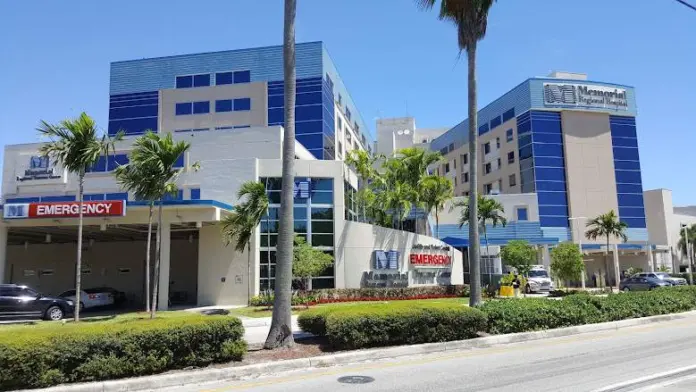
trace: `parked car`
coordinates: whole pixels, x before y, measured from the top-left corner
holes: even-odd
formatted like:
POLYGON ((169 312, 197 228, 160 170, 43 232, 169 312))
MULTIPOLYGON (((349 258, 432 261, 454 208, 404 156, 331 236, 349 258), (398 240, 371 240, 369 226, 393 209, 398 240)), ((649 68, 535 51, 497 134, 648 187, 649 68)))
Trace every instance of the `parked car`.
POLYGON ((0 284, 0 318, 42 318, 48 320, 60 320, 74 311, 74 304, 72 301, 56 297, 45 296, 35 290, 23 285, 9 284, 0 284))
POLYGON ((678 277, 673 277, 669 274, 665 272, 643 272, 633 275, 635 276, 641 277, 654 278, 659 279, 670 283, 675 286, 687 285, 686 279, 678 277))
POLYGON ((620 282, 619 289, 625 292, 632 291, 645 291, 652 290, 656 288, 672 286, 672 284, 663 280, 656 278, 640 276, 631 276, 633 277, 626 278, 620 282))
POLYGON ((549 276, 548 272, 544 268, 543 266, 533 266, 528 275, 527 283, 525 287, 525 292, 529 293, 548 292, 554 289, 553 283, 549 276))
MULTIPOLYGON (((86 309, 97 308, 120 305, 125 302, 125 293, 109 287, 99 287, 97 288, 92 288, 81 291, 80 300, 80 309, 86 309)), ((59 297, 75 302, 76 300, 76 290, 69 290, 60 294, 59 297)))

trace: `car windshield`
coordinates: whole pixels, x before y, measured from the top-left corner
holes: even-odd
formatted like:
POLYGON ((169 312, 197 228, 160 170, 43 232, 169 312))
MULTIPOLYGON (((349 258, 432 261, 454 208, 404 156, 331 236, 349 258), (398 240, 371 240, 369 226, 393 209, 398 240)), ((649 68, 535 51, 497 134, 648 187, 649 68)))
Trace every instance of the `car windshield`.
POLYGON ((32 289, 28 288, 23 288, 21 292, 21 295, 24 296, 35 297, 39 295, 40 294, 36 291, 32 289))
POLYGON ((64 292, 59 295, 59 297, 62 297, 75 296, 75 290, 70 290, 65 292, 64 292))
POLYGON ((545 278, 549 276, 545 270, 533 270, 529 272, 529 277, 531 278, 536 277, 540 277, 545 278))
POLYGON ((664 279, 672 277, 669 274, 665 273, 656 273, 656 276, 661 279, 664 279))

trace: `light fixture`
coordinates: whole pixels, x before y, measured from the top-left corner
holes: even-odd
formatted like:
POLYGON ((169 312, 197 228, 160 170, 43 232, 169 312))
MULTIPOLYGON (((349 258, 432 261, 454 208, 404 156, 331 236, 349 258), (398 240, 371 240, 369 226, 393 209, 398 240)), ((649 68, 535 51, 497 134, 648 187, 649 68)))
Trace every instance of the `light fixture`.
POLYGON ((51 243, 51 234, 46 234, 45 238, 45 242, 47 243, 51 243))

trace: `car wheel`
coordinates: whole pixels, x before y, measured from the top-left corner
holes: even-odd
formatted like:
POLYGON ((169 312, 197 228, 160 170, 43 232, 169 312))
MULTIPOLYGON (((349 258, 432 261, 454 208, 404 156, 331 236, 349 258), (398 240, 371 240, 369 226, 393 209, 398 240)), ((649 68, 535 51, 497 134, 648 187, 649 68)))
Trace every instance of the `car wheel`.
POLYGON ((624 293, 625 292, 629 292, 630 290, 631 289, 627 286, 623 288, 624 293))
POLYGON ((532 293, 531 289, 529 285, 526 285, 525 288, 525 292, 526 294, 530 294, 532 293))
POLYGON ((62 309, 58 306, 53 306, 49 307, 46 312, 45 317, 48 320, 53 321, 57 321, 63 319, 64 315, 64 313, 62 309))

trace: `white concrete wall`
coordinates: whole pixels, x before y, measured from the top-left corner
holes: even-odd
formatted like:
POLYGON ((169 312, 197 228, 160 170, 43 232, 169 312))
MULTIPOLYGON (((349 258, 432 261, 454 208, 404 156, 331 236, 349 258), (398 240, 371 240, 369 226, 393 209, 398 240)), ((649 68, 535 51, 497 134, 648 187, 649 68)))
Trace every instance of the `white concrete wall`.
POLYGON ((411 147, 416 143, 420 142, 415 139, 416 135, 416 126, 414 117, 403 117, 399 118, 377 119, 377 141, 376 152, 390 157, 396 151, 404 148, 411 147))
MULTIPOLYGON (((337 288, 360 288, 363 274, 371 270, 374 250, 397 250, 400 254, 399 267, 401 272, 405 273, 413 269, 409 264, 407 258, 415 244, 447 246, 444 242, 428 236, 414 234, 358 222, 346 222, 342 234, 337 241, 338 248, 343 251, 336 251, 336 266, 337 276, 339 272, 344 278, 343 282, 337 281, 337 288)), ((452 248, 449 253, 453 259, 451 273, 452 284, 462 284, 463 280, 462 265, 462 252, 452 248)))

